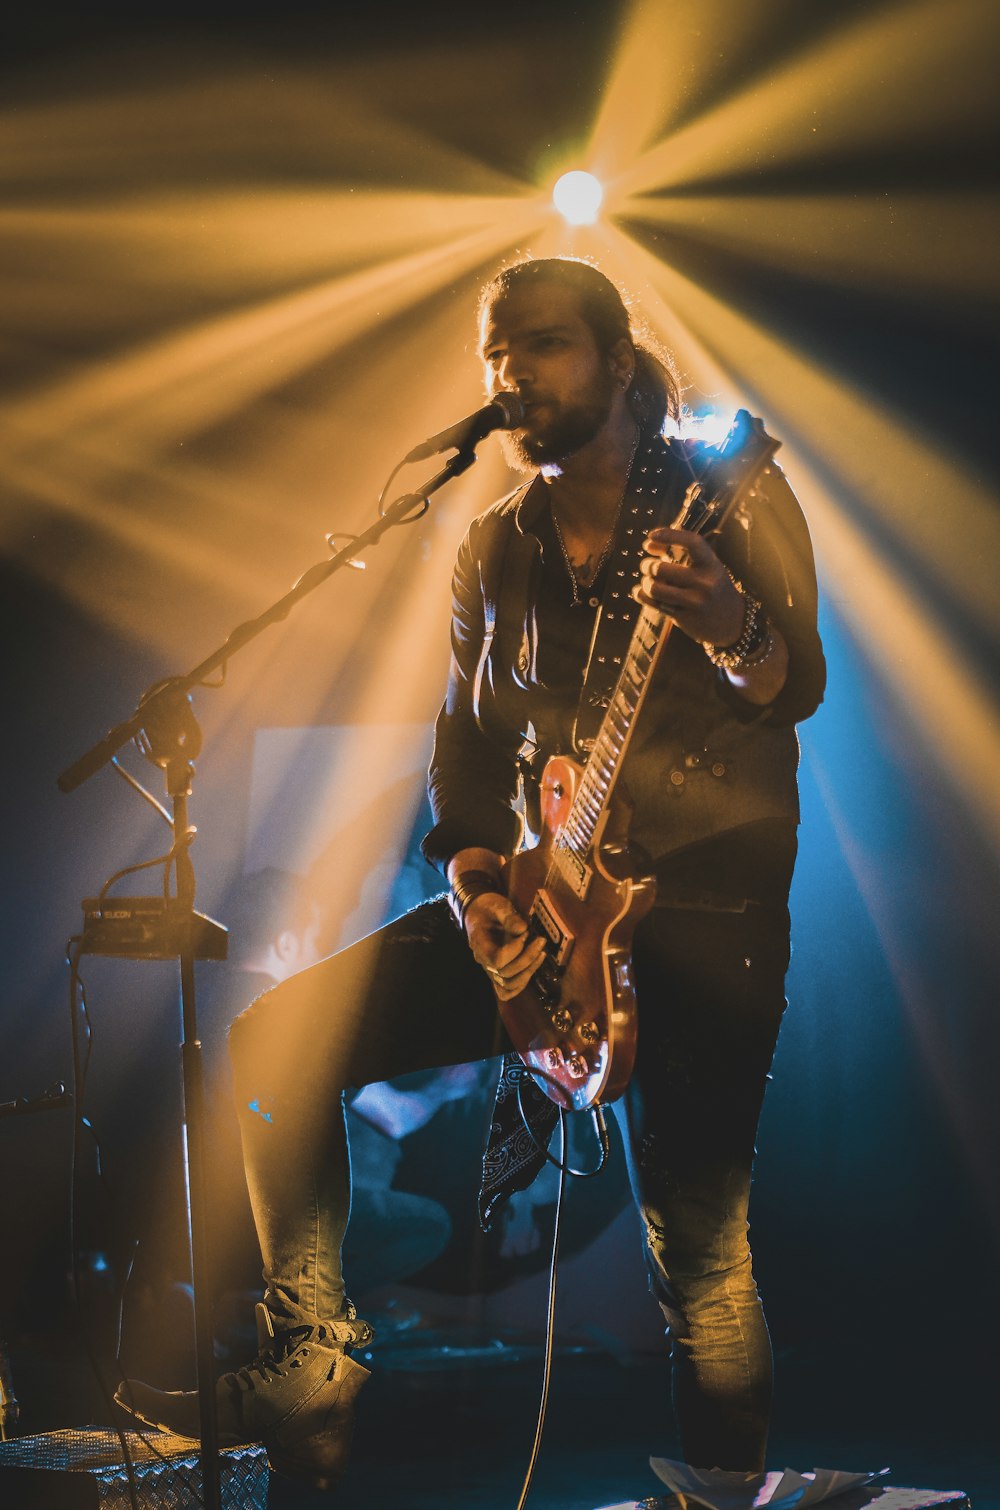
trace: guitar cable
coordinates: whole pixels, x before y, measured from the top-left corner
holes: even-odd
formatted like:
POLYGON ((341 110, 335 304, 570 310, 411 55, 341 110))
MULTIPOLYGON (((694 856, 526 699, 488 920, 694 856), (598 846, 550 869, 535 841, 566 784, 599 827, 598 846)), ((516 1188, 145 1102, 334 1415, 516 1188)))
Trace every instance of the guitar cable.
POLYGON ((534 1147, 549 1163, 563 1174, 582 1179, 592 1178, 603 1171, 609 1155, 609 1137, 603 1108, 599 1102, 588 1109, 593 1117, 595 1131, 599 1139, 601 1150, 600 1160, 594 1168, 589 1170, 580 1170, 572 1168, 565 1162, 567 1146, 565 1135, 565 1108, 558 1107, 562 1132, 560 1159, 555 1159, 544 1145, 537 1138, 524 1109, 521 1097, 521 1078, 516 1082, 516 1094, 518 1110, 525 1130, 534 1147))
MULTIPOLYGON (((515 1510, 523 1510, 531 1485, 540 1449, 548 1400, 553 1348, 558 1256, 560 1240, 562 1209, 567 1171, 566 1166, 567 1140, 564 1108, 559 1108, 560 1156, 557 1165, 559 1172, 550 1266, 545 1344, 542 1385, 534 1440, 526 1473, 515 1510)), ((527 1128, 527 1120, 521 1112, 527 1128)))
POLYGON ((557 1275, 563 1202, 567 1175, 577 1178, 591 1178, 603 1170, 609 1154, 609 1139, 603 1109, 599 1103, 590 1109, 601 1146, 601 1160, 594 1169, 586 1171, 572 1170, 568 1164, 568 1141, 566 1127, 566 1111, 562 1106, 558 1108, 560 1140, 559 1158, 555 1159, 537 1139, 524 1111, 521 1099, 521 1081, 517 1082, 517 1103, 523 1124, 534 1145, 559 1172, 551 1251, 542 1385, 534 1439, 527 1469, 515 1510, 523 1510, 529 1493, 541 1445, 547 1408, 554 1346, 555 1307, 557 1290, 557 1275))

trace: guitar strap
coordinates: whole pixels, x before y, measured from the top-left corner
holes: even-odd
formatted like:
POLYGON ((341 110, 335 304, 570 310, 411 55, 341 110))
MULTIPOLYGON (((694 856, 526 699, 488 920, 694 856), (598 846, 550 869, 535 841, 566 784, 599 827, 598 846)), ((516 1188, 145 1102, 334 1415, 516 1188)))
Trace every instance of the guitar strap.
MULTIPOLYGON (((686 485, 695 478, 692 447, 674 439, 667 443, 656 434, 641 441, 632 465, 585 666, 573 727, 573 751, 579 758, 588 755, 614 690, 640 609, 630 593, 639 575, 643 540, 650 529, 676 518, 686 485)), ((533 610, 532 579, 537 569, 537 548, 531 535, 497 528, 484 551, 480 566, 484 613, 484 639, 476 680, 474 708, 481 727, 481 690, 494 644, 498 648, 499 662, 522 691, 536 683, 537 641, 533 610)), ((517 488, 504 502, 514 509, 523 505, 535 482, 517 488)), ((527 736, 520 755, 526 761, 541 752, 527 736)))
POLYGON ((677 515, 685 486, 693 477, 690 455, 680 442, 665 443, 659 435, 647 438, 637 450, 626 486, 626 493, 607 572, 601 604, 596 617, 573 730, 574 753, 581 759, 589 754, 616 685, 640 609, 630 591, 639 578, 643 542, 649 530, 669 522, 677 515), (678 473, 676 460, 682 460, 683 470, 678 473))

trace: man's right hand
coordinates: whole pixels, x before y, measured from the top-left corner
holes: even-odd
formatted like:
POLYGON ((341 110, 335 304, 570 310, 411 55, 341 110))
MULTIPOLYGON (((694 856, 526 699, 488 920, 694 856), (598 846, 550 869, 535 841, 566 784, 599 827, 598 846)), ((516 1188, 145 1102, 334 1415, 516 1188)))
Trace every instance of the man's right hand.
POLYGON ((525 920, 507 898, 497 893, 484 893, 470 903, 465 916, 465 928, 470 947, 476 960, 486 971, 500 1001, 510 1000, 523 990, 539 966, 544 955, 545 941, 543 937, 531 937, 525 920))

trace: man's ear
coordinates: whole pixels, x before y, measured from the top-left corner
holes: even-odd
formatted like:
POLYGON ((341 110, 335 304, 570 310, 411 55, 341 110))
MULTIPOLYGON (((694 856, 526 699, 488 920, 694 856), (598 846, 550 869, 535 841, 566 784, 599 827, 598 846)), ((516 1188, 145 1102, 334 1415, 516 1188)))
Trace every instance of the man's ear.
POLYGON ((636 365, 636 353, 632 342, 626 337, 621 337, 610 350, 608 360, 611 372, 620 387, 627 391, 634 377, 636 365))

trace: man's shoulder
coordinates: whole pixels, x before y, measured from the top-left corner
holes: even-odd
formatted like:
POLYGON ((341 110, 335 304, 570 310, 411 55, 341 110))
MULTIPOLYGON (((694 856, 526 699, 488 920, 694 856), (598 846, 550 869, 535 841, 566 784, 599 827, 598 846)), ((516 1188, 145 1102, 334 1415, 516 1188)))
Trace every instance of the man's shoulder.
POLYGON ((499 519, 514 519, 521 503, 525 500, 535 480, 534 476, 521 482, 508 493, 496 501, 481 513, 474 522, 484 522, 491 523, 499 519))
POLYGON ((484 510, 472 520, 468 530, 467 538, 474 547, 493 539, 501 540, 509 537, 517 526, 519 509, 531 487, 533 479, 527 479, 484 510))

